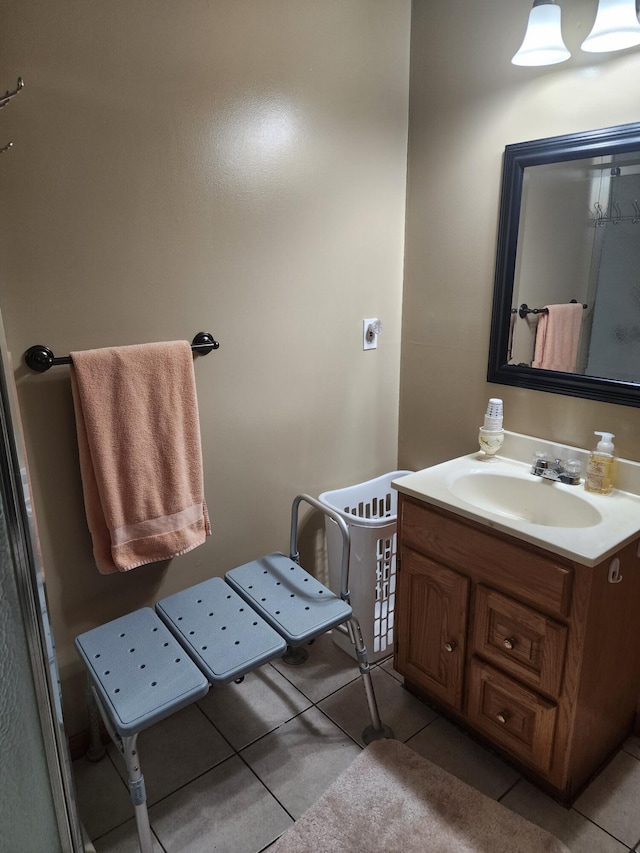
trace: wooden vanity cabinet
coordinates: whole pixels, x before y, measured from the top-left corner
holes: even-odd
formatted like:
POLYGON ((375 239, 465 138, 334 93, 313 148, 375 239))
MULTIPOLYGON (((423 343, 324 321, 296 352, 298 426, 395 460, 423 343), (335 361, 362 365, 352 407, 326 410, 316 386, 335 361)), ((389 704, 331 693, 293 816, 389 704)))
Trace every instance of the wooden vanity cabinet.
POLYGON ((640 564, 637 541, 619 551, 621 583, 609 583, 610 558, 594 568, 583 566, 400 493, 398 509, 399 552, 397 577, 395 667, 412 691, 515 762, 521 770, 565 803, 572 800, 633 730, 640 687, 640 633, 634 627, 640 600, 640 564))

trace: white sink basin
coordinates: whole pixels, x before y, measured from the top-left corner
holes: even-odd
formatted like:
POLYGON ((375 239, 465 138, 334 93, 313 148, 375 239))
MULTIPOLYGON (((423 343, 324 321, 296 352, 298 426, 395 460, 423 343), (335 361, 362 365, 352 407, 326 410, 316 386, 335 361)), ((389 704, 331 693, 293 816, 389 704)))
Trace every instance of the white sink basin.
MULTIPOLYGON (((640 487, 640 464, 626 460, 617 460, 617 482, 634 484, 633 492, 615 488, 612 494, 605 496, 586 492, 581 484, 574 486, 542 479, 531 474, 529 460, 535 449, 550 449, 554 457, 567 458, 566 449, 555 446, 546 447, 541 440, 509 433, 502 452, 512 447, 518 458, 502 455, 490 460, 478 453, 456 458, 396 479, 392 484, 398 491, 583 564, 593 567, 639 536, 640 530, 640 487)), ((586 459, 586 452, 571 448, 572 458, 586 459)))
POLYGON ((582 497, 580 486, 570 486, 575 492, 557 489, 558 484, 532 475, 529 480, 511 474, 478 470, 454 478, 448 486, 452 494, 462 500, 479 508, 508 518, 545 526, 575 528, 589 527, 601 523, 602 516, 598 509, 582 497))

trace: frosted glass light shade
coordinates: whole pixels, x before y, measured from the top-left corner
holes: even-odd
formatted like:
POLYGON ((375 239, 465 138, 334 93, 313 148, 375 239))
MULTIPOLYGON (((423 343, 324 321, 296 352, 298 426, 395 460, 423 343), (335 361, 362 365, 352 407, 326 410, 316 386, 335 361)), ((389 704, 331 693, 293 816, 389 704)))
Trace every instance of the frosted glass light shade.
POLYGON ((593 28, 581 46, 582 50, 589 52, 609 52, 623 49, 640 44, 640 24, 637 17, 635 0, 599 0, 597 15, 593 28))
POLYGON ((529 16, 528 24, 522 45, 511 61, 514 65, 529 66, 539 66, 555 64, 567 60, 571 54, 564 43, 561 32, 561 11, 559 6, 555 5, 555 0, 535 0, 529 16))

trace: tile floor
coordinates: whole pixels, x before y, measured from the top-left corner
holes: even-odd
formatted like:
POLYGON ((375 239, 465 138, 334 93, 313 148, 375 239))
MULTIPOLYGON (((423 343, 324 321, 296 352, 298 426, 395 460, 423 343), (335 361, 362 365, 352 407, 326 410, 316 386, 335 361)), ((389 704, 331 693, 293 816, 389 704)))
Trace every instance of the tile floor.
MULTIPOLYGON (((248 675, 242 684, 211 689, 204 699, 142 733, 138 741, 147 790, 155 853, 257 853, 265 850, 311 805, 363 748, 360 733, 368 721, 365 698, 355 662, 324 635, 310 647, 311 658, 303 667, 290 667, 277 660, 248 675)), ((640 850, 640 738, 632 738, 568 811, 527 782, 505 762, 481 747, 405 690, 389 659, 373 666, 373 678, 383 722, 392 726, 396 737, 424 756, 558 837, 575 853, 621 853, 640 850)), ((82 758, 73 763, 81 819, 98 853, 127 853, 138 850, 123 761, 111 744, 106 758, 93 764, 82 758)))

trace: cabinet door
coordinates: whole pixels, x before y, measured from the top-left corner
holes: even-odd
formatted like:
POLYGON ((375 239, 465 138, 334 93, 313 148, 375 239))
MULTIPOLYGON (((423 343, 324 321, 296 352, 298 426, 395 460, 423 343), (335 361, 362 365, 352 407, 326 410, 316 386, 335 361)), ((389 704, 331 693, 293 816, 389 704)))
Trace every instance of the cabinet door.
POLYGON ((397 623, 397 647, 395 665, 397 670, 413 683, 454 708, 461 710, 465 659, 465 641, 470 581, 466 577, 409 549, 402 549, 401 571, 398 576, 399 597, 398 602, 400 617, 397 623))

